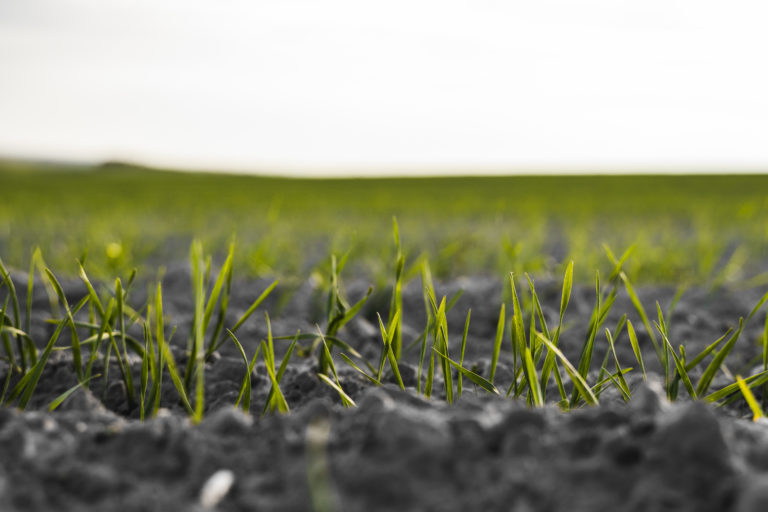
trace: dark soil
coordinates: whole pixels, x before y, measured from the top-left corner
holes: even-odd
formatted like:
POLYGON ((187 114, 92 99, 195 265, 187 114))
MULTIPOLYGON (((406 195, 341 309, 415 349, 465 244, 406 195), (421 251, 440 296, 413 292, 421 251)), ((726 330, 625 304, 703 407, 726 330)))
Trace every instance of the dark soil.
MULTIPOLYGON (((391 383, 376 388, 336 357, 342 385, 359 407, 344 410, 336 393, 316 377, 316 358, 294 356, 281 385, 291 409, 290 415, 260 416, 270 387, 263 361, 255 366, 251 416, 233 409, 246 368, 233 346, 227 342, 206 369, 206 417, 197 427, 190 424, 166 375, 163 407, 159 417, 140 423, 137 410, 126 401, 116 365, 110 369, 110 385, 94 380, 91 391, 79 390, 54 412, 45 412, 48 402, 76 383, 68 350, 54 353, 27 411, 0 407, 0 510, 7 511, 301 510, 536 511, 768 511, 768 421, 753 422, 742 399, 723 408, 688 400, 682 388, 678 402, 668 403, 655 374, 645 384, 636 371, 628 379, 634 397, 627 405, 613 388, 600 395, 601 406, 563 412, 553 405, 530 411, 522 401, 492 396, 469 387, 457 403, 449 406, 439 395, 427 400, 415 392, 417 349, 407 354, 401 368, 407 392, 391 383), (221 497, 210 497, 211 480, 224 480, 221 497)), ((684 343, 689 354, 697 353, 748 314, 761 295, 760 290, 692 290, 685 294, 669 320, 674 345, 684 343)), ((502 293, 501 281, 479 278, 437 284, 438 295, 466 290, 448 317, 453 350, 459 342, 467 308, 473 308, 465 365, 487 376, 502 293)), ((275 336, 314 331, 314 323, 323 324, 324 294, 309 281, 286 295, 274 294, 260 309, 270 311, 275 336)), ((167 325, 177 325, 175 354, 182 363, 192 310, 187 270, 179 269, 166 274, 164 290, 167 325)), ((338 334, 374 362, 382 344, 374 314, 388 310, 389 290, 373 294, 364 311, 338 334)), ((576 287, 573 293, 561 344, 568 356, 577 360, 595 298, 593 287, 576 287)), ((765 317, 761 312, 748 325, 726 364, 733 373, 753 374, 765 317)), ((423 329, 425 313, 418 280, 404 291, 404 341, 414 340, 423 329)), ((612 328, 624 312, 636 325, 649 370, 659 370, 648 338, 626 294, 622 290, 605 325, 612 328)), ((232 286, 231 325, 268 283, 242 281, 232 286)), ((237 333, 250 357, 267 333, 263 316, 257 314, 237 333)), ((561 284, 543 281, 536 284, 550 326, 556 324, 561 284)), ((45 322, 48 298, 37 290, 32 336, 45 341, 52 330, 45 322)), ((639 290, 647 310, 653 311, 655 299, 666 311, 676 290, 656 287, 639 290)), ((496 381, 505 391, 510 379, 511 349, 506 339, 496 381)), ((636 366, 626 333, 616 343, 623 366, 636 366)), ((73 303, 84 295, 85 289, 75 280, 63 283, 73 303)), ((347 288, 351 300, 361 297, 369 283, 354 281, 347 288)), ((604 337, 599 337, 593 367, 597 368, 608 346, 604 337)), ((136 285, 131 302, 141 305, 143 287, 136 285)), ((733 382, 722 374, 711 386, 715 389, 733 382)), ((132 361, 132 371, 138 376, 141 361, 132 361)), ((279 358, 288 342, 276 342, 279 358)), ((18 275, 19 290, 24 290, 24 276, 18 275)), ((0 362, 0 379, 8 370, 0 362)))

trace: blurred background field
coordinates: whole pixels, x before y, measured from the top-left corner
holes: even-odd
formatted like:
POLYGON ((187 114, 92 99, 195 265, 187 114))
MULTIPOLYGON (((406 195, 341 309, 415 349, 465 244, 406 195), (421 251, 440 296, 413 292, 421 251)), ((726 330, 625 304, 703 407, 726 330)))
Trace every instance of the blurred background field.
POLYGON ((136 267, 144 277, 153 278, 161 267, 186 262, 191 239, 200 237, 207 252, 223 257, 233 236, 236 241, 236 275, 305 279, 317 270, 325 274, 331 252, 351 254, 346 272, 383 283, 391 276, 394 253, 392 216, 398 217, 407 269, 415 270, 420 258, 427 257, 437 278, 528 272, 538 276, 561 275, 564 262, 576 261, 576 281, 591 281, 596 269, 610 270, 604 243, 618 256, 634 244, 634 251, 625 267, 637 283, 760 286, 768 281, 768 175, 531 176, 335 179, 301 179, 162 171, 119 164, 85 167, 7 162, 0 164, 0 257, 12 268, 27 269, 33 249, 39 246, 48 265, 58 273, 75 275, 77 259, 86 251, 90 275, 103 278, 124 275, 136 267))

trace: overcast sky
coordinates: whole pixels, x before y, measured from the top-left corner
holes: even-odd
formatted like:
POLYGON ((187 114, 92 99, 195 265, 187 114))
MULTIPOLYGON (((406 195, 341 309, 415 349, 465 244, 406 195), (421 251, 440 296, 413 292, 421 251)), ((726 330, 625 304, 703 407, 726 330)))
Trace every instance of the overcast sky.
POLYGON ((661 169, 768 169, 768 3, 763 0, 531 0, 275 0, 0 0, 0 156, 93 161, 120 159, 165 166, 237 170, 347 173, 366 170, 437 171, 661 169))

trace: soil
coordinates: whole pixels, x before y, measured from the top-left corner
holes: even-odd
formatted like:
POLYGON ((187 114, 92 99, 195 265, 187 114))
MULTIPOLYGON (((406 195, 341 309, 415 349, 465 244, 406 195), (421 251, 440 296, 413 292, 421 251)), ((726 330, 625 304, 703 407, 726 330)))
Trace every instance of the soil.
MULTIPOLYGON (((359 406, 345 410, 335 392, 316 377, 316 358, 294 356, 281 384, 292 413, 260 416, 270 385, 263 362, 254 371, 251 415, 233 409, 245 368, 233 345, 226 343, 206 367, 206 418, 194 427, 181 407, 168 377, 164 379, 163 407, 158 417, 140 423, 137 410, 125 400, 117 366, 110 368, 110 386, 94 381, 91 391, 79 389, 54 412, 47 412, 47 403, 76 383, 68 350, 55 352, 26 411, 0 407, 0 511, 94 510, 149 511, 188 510, 252 511, 333 510, 495 511, 759 511, 768 510, 768 421, 752 422, 743 400, 720 408, 687 399, 684 389, 675 403, 668 402, 661 388, 650 342, 626 294, 621 291, 605 326, 614 327, 623 312, 635 323, 650 374, 647 384, 635 371, 627 378, 634 398, 627 404, 613 388, 600 395, 601 405, 563 412, 553 405, 529 410, 523 401, 494 396, 467 386, 459 402, 449 405, 437 394, 428 400, 416 393, 416 349, 406 354, 401 370, 407 389, 402 392, 388 375, 387 384, 376 388, 336 357, 342 386, 359 406)), ((688 354, 695 354, 748 314, 761 295, 762 290, 691 290, 682 297, 669 321, 673 344, 685 343, 688 354)), ((473 309, 465 365, 487 376, 503 283, 486 277, 435 283, 439 296, 465 291, 448 316, 453 351, 459 342, 467 309, 473 309)), ((269 311, 276 336, 315 331, 315 323, 323 325, 324 293, 310 280, 286 294, 274 293, 260 309, 269 311)), ((167 326, 177 325, 175 354, 182 363, 192 310, 188 271, 182 267, 168 272, 163 283, 167 326)), ((382 343, 374 315, 387 311, 390 290, 375 292, 363 310, 338 336, 375 361, 382 343)), ((594 287, 574 287, 561 344, 568 357, 577 359, 594 301, 594 287)), ((762 312, 749 323, 726 364, 735 373, 752 374, 764 325, 762 312)), ((418 279, 404 289, 404 340, 416 339, 424 325, 423 300, 418 279)), ((230 326, 268 283, 244 281, 233 284, 230 326)), ((256 314, 237 333, 250 357, 267 333, 263 316, 256 314)), ((536 285, 549 324, 556 324, 561 284, 543 280, 536 285)), ((41 288, 34 296, 33 339, 46 340, 52 327, 44 322, 49 300, 41 288)), ((638 290, 648 311, 657 299, 665 311, 675 294, 674 288, 654 287, 638 290)), ((505 390, 511 379, 511 350, 506 339, 495 381, 505 390)), ((630 367, 635 360, 625 333, 616 343, 622 364, 630 367)), ((62 282, 72 303, 87 292, 78 281, 62 282)), ((364 295, 368 282, 346 282, 351 300, 364 295)), ((146 287, 135 286, 130 303, 142 305, 146 287)), ((608 345, 600 336, 594 359, 596 368, 608 345)), ((732 382, 723 374, 713 383, 712 390, 732 382)), ((14 274, 18 290, 25 290, 25 275, 14 274)), ((131 361, 134 375, 139 374, 140 360, 131 361)), ((279 358, 288 342, 276 342, 279 358)), ((8 370, 0 362, 0 379, 8 370)))

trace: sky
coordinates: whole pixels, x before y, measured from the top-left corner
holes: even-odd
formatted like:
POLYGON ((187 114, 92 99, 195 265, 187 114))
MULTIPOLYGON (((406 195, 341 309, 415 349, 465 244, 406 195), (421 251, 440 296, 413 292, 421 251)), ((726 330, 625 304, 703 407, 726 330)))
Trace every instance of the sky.
POLYGON ((275 0, 0 0, 0 156, 86 162, 121 160, 167 167, 295 174, 366 174, 642 171, 768 171, 768 3, 763 0, 535 0, 275 0))

